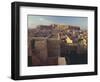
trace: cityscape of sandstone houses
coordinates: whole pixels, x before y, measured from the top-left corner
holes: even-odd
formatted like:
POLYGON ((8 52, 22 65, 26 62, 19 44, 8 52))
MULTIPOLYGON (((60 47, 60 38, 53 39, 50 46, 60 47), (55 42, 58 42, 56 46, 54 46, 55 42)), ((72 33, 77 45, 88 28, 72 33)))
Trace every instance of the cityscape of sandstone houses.
POLYGON ((50 25, 37 25, 37 27, 32 29, 33 28, 29 29, 28 30, 28 66, 41 66, 58 65, 66 65, 81 64, 85 64, 89 63, 87 61, 87 55, 88 39, 88 34, 86 28, 85 30, 80 28, 79 26, 66 25, 60 24, 52 24, 50 25))

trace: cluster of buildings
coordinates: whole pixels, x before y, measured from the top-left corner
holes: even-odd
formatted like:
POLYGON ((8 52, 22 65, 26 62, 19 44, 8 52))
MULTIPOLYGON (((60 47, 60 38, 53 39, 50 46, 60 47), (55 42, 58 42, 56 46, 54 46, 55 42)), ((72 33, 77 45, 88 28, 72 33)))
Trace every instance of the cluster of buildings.
POLYGON ((33 29, 29 29, 28 33, 29 35, 29 37, 41 37, 56 38, 66 42, 67 43, 75 44, 74 43, 80 44, 86 46, 87 46, 88 41, 87 37, 88 38, 87 30, 81 30, 80 27, 76 26, 66 25, 59 25, 54 24, 50 25, 40 25, 36 27, 38 28, 33 29))
POLYGON ((54 24, 50 25, 39 25, 35 28, 33 29, 29 29, 28 32, 28 56, 29 60, 28 62, 28 66, 36 66, 53 65, 64 65, 69 64, 67 65, 76 64, 87 64, 87 51, 88 39, 87 39, 88 37, 87 30, 81 30, 79 26, 63 25, 57 24, 54 24))

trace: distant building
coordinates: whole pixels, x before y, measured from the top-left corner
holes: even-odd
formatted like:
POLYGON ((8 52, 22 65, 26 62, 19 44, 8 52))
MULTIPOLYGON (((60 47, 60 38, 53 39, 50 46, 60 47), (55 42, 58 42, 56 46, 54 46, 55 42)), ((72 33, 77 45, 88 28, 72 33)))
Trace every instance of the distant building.
POLYGON ((37 29, 44 30, 50 30, 54 29, 54 26, 52 25, 38 25, 37 29))
POLYGON ((67 35, 66 42, 68 44, 72 44, 73 43, 73 39, 72 41, 67 35))
POLYGON ((73 26, 69 25, 68 29, 73 30, 80 30, 80 27, 78 26, 73 26))

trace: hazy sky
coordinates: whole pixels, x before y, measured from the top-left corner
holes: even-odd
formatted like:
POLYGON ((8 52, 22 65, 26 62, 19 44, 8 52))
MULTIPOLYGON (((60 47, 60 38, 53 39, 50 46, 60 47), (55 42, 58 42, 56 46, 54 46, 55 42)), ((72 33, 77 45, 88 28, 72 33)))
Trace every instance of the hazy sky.
POLYGON ((53 16, 39 15, 28 15, 28 28, 34 28, 38 25, 44 25, 57 24, 62 24, 71 25, 80 26, 82 30, 83 29, 86 29, 88 25, 88 18, 86 17, 78 17, 64 16, 53 16))

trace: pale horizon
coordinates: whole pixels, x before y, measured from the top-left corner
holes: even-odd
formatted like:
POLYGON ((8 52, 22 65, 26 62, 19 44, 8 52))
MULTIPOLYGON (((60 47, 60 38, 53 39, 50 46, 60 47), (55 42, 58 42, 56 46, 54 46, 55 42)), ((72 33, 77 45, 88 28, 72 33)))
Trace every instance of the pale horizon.
POLYGON ((39 25, 46 25, 57 24, 70 25, 75 26, 79 26, 81 30, 82 29, 87 29, 88 22, 88 18, 86 17, 79 17, 65 16, 54 16, 40 15, 28 15, 28 28, 33 29, 31 28, 36 28, 38 24, 39 25))

